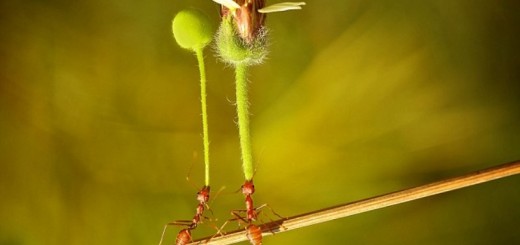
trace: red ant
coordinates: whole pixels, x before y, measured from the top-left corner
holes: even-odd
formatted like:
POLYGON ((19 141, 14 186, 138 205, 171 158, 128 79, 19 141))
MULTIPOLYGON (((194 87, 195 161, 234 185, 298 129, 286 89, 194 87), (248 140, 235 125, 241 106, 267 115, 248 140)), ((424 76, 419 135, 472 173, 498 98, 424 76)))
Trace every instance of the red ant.
POLYGON ((247 181, 243 184, 241 188, 243 195, 244 193, 245 199, 246 209, 244 210, 236 210, 232 211, 232 214, 236 217, 242 217, 238 214, 245 211, 246 215, 245 220, 249 224, 257 220, 258 216, 260 212, 259 210, 265 207, 269 208, 270 209, 272 213, 281 218, 283 219, 285 218, 281 216, 275 212, 274 211, 268 204, 264 204, 260 206, 255 208, 253 203, 252 194, 254 194, 255 190, 255 188, 252 180, 245 180, 247 181))
POLYGON ((249 181, 247 180, 241 188, 243 193, 245 197, 246 209, 246 218, 247 222, 256 221, 257 217, 257 213, 255 207, 254 209, 253 200, 251 196, 255 192, 255 188, 253 183, 252 180, 249 181))
POLYGON ((281 218, 284 219, 284 218, 272 210, 267 203, 255 208, 253 203, 252 194, 256 191, 252 180, 247 180, 241 188, 243 195, 244 194, 245 198, 246 210, 233 210, 231 213, 235 218, 229 220, 224 223, 219 230, 219 233, 229 221, 237 220, 239 223, 243 223, 248 226, 246 226, 247 237, 252 245, 258 245, 262 244, 262 229, 258 226, 252 223, 256 221, 260 212, 259 210, 265 207, 268 207, 272 213, 281 218), (246 217, 243 217, 239 214, 244 212, 246 213, 246 217))
POLYGON ((176 238, 176 245, 182 245, 187 244, 192 241, 191 234, 191 230, 195 229, 201 222, 202 218, 207 218, 203 216, 204 209, 209 207, 207 203, 209 199, 210 187, 208 186, 203 186, 201 190, 197 194, 197 199, 199 203, 196 209, 196 213, 192 220, 177 220, 166 224, 163 231, 159 245, 161 245, 164 237, 165 232, 167 227, 171 225, 188 226, 179 232, 176 238))

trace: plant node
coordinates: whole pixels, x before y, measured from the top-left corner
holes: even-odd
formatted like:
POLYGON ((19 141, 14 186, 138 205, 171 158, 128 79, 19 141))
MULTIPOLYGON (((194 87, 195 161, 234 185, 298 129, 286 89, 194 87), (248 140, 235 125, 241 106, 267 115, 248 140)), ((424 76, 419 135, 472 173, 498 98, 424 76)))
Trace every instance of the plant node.
POLYGON ((264 26, 260 29, 254 39, 249 43, 241 37, 237 31, 236 25, 230 15, 223 18, 219 29, 216 36, 216 40, 217 50, 222 60, 235 66, 238 65, 243 65, 248 66, 260 64, 262 63, 267 54, 267 30, 264 26))

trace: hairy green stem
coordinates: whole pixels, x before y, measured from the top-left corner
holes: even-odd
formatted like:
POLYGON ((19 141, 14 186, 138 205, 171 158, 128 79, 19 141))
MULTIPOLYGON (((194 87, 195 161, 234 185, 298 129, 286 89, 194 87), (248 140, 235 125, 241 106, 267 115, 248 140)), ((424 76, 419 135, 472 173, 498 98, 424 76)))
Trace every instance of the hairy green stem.
POLYGON ((236 102, 238 122, 239 133, 241 150, 242 160, 242 165, 244 173, 245 179, 249 181, 253 178, 254 172, 252 153, 251 140, 249 126, 249 119, 247 85, 247 64, 238 64, 235 66, 236 84, 236 102))
POLYGON ((204 60, 203 53, 203 49, 201 48, 195 51, 199 67, 200 75, 201 102, 202 114, 203 138, 204 155, 205 171, 205 186, 209 186, 210 179, 210 175, 209 173, 210 169, 209 156, 209 146, 208 123, 207 106, 206 99, 207 95, 206 90, 206 77, 204 60))

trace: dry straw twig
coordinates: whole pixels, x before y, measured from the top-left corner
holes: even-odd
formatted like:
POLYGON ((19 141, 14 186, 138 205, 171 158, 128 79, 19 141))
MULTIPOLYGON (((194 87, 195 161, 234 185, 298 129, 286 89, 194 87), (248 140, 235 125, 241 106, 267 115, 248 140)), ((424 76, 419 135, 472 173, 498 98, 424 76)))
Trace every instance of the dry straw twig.
MULTIPOLYGON (((382 208, 411 201, 462 188, 518 174, 520 173, 520 161, 517 161, 500 165, 491 168, 444 180, 412 188, 344 204, 283 219, 261 225, 262 235, 266 236, 300 228, 337 219, 382 208)), ((216 244, 223 245, 236 243, 247 240, 245 229, 239 229, 219 236, 202 238, 189 244, 216 244)))

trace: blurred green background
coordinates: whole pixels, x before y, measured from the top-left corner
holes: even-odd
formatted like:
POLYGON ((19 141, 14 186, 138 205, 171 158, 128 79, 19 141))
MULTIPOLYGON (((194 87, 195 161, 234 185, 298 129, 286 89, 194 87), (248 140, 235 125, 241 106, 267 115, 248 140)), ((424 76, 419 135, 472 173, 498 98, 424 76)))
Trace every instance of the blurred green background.
MULTIPOLYGON (((250 69, 253 148, 257 165, 255 204, 269 203, 278 213, 290 216, 454 176, 520 158, 520 86, 519 9, 517 1, 352 0, 348 1, 309 1, 302 11, 269 14, 267 21, 271 36, 269 59, 262 65, 250 69)), ((192 218, 196 204, 195 193, 203 182, 203 170, 198 71, 194 56, 176 45, 171 34, 171 18, 181 9, 193 7, 203 10, 218 24, 218 6, 209 0, 159 1, 66 1, 62 0, 34 1, 2 1, 0 7, 0 244, 157 244, 164 224, 172 220, 192 218)), ((266 238, 264 244, 520 244, 520 176, 515 176, 469 188, 266 238)), ((235 117, 233 69, 219 62, 212 49, 206 49, 213 191, 226 187, 211 205, 218 224, 229 218, 230 210, 243 208, 243 196, 236 191, 243 182, 235 117)), ((213 228, 203 225, 192 234, 196 237, 214 233, 213 228)), ((166 244, 172 244, 179 226, 168 231, 166 244)))

